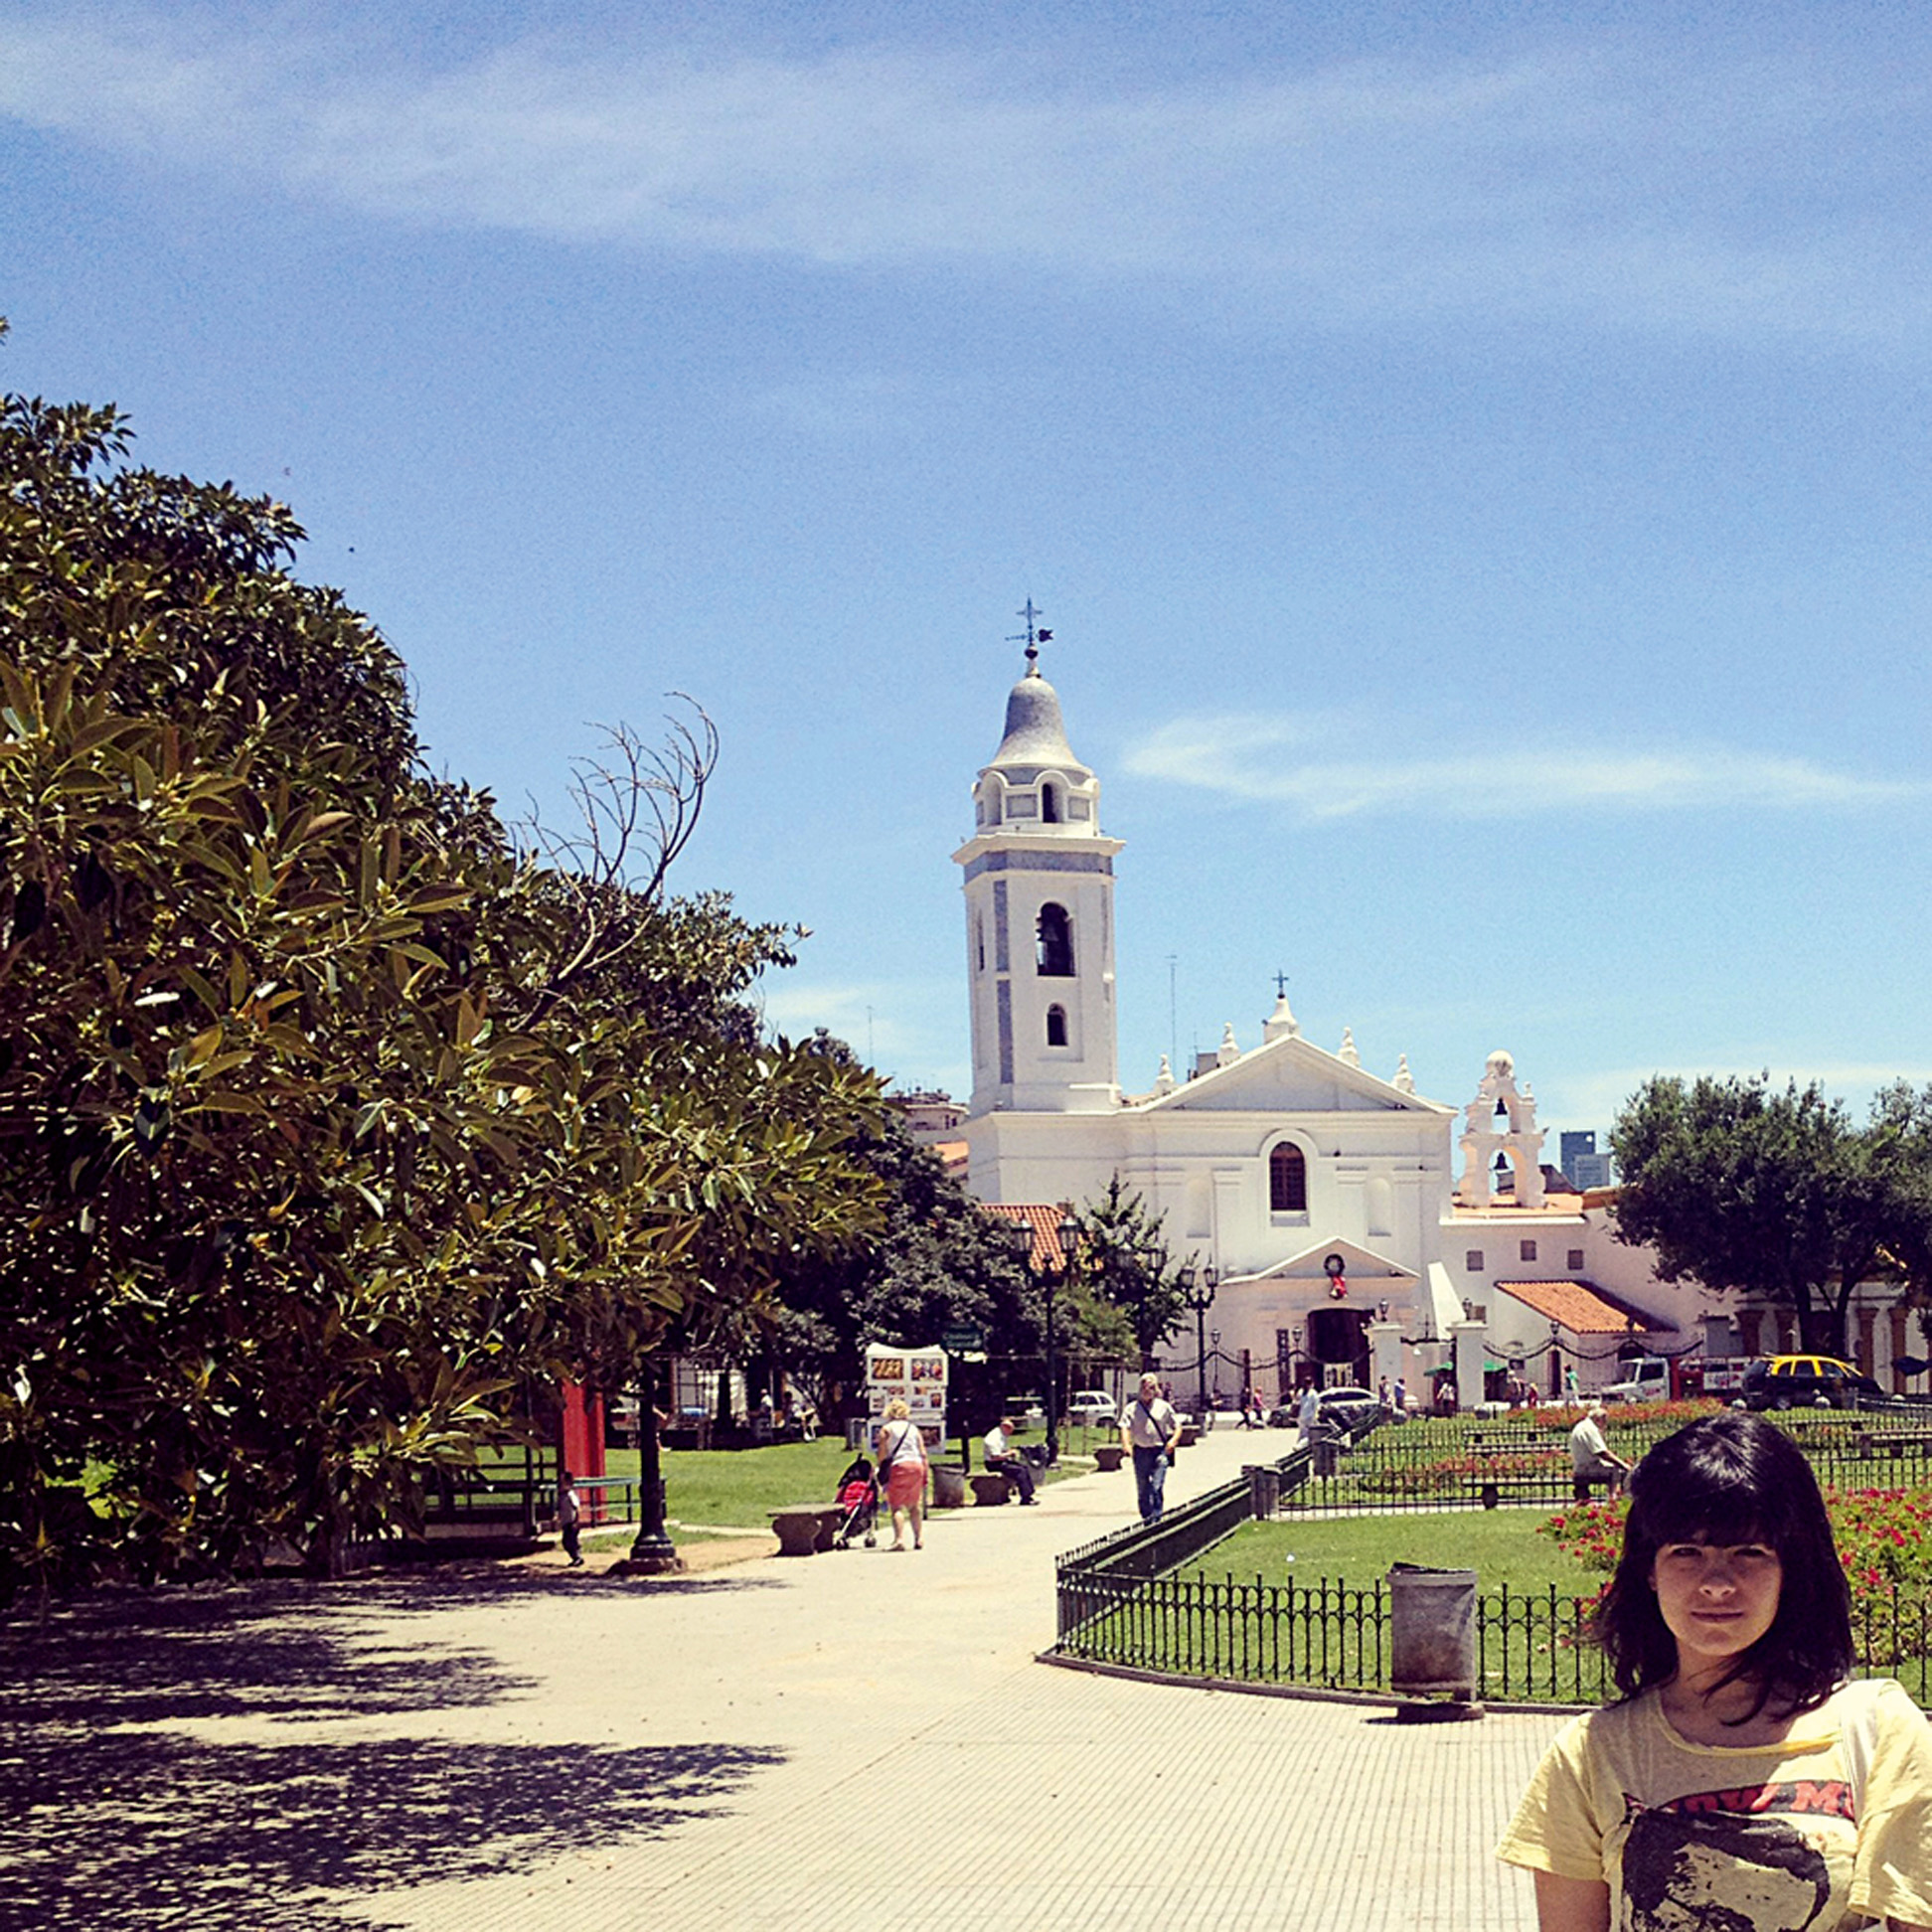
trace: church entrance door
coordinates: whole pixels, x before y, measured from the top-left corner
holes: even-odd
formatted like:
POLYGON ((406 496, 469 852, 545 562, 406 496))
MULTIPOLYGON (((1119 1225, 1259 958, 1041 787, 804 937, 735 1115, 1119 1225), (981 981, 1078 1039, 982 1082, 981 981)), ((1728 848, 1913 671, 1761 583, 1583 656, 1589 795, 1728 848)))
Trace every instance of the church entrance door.
POLYGON ((1321 1378, 1326 1384, 1344 1380, 1367 1387, 1371 1360, 1366 1336, 1368 1312, 1346 1307, 1326 1307, 1309 1311, 1308 1328, 1310 1353, 1322 1367, 1321 1378))

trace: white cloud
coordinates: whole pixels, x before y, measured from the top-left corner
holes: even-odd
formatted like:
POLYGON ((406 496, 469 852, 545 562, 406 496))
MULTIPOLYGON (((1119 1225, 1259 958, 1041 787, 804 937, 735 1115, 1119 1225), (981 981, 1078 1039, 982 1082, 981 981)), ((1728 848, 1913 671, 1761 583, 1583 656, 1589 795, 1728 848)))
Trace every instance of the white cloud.
POLYGON ((1525 795, 1548 809, 1582 808, 1605 812, 1871 807, 1924 796, 1931 786, 1836 773, 1805 760, 1708 745, 1665 749, 1578 744, 1510 752, 1508 788, 1498 787, 1494 748, 1432 745, 1418 727, 1406 743, 1401 726, 1368 731, 1348 721, 1313 716, 1186 718, 1159 728, 1125 755, 1127 770, 1239 798, 1287 805, 1309 820, 1409 813, 1469 818, 1512 815, 1525 795))
POLYGON ((862 264, 970 262, 1092 276, 1151 277, 1308 317, 1583 313, 1610 322, 1701 332, 1770 331, 1882 341, 1922 335, 1929 292, 1914 201, 1885 222, 1858 179, 1860 144, 1887 131, 1916 147, 1915 106, 1765 62, 1746 67, 1543 57, 1484 68, 1372 65, 1110 90, 1040 65, 881 49, 793 59, 510 49, 438 74, 414 73, 324 44, 173 29, 159 16, 123 16, 113 29, 34 16, 0 21, 0 114, 97 145, 240 173, 376 216, 560 239, 862 264))

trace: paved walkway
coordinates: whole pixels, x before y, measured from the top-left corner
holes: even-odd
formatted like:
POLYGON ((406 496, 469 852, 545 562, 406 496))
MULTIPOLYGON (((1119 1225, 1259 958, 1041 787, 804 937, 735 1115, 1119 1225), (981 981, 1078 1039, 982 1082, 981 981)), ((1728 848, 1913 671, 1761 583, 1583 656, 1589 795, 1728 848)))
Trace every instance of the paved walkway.
MULTIPOLYGON (((1131 1515, 1130 1474, 1053 1484, 1039 1507, 938 1516, 920 1552, 854 1549, 801 1560, 766 1558, 682 1579, 629 1584, 540 1560, 511 1571, 471 1565, 315 1591, 293 1584, 87 1604, 56 1617, 45 1638, 11 1629, 0 1657, 15 1692, 0 1720, 0 1924, 65 1932, 220 1927, 239 1932, 605 1932, 606 1927, 1000 1929, 1514 1928, 1532 1925, 1528 1882, 1488 1853, 1556 1719, 1503 1714, 1459 1726, 1399 1726, 1381 1709, 1123 1682, 1036 1664, 1052 1635, 1052 1556, 1131 1515)), ((1223 1429, 1183 1455, 1172 1484, 1177 1498, 1213 1485, 1286 1439, 1223 1429)))

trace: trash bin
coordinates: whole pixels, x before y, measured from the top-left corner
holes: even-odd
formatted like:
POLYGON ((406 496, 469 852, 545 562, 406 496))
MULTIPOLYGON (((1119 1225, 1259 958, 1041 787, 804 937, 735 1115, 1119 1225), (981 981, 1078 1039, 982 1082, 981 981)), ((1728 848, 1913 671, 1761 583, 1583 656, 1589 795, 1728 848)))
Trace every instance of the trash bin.
POLYGON ((1390 1594, 1391 1688, 1397 1694, 1444 1695, 1458 1699, 1474 1698, 1476 1688, 1475 1614, 1478 1573, 1472 1569, 1439 1569, 1397 1562, 1386 1575, 1390 1594))
POLYGON ((958 1509, 966 1507, 966 1471, 956 1464, 931 1464, 932 1504, 933 1509, 958 1509))
POLYGON ((867 1447, 873 1423, 869 1416, 848 1417, 845 1423, 845 1445, 848 1450, 860 1450, 867 1447))
POLYGON ((1243 1471, 1249 1487, 1251 1518, 1261 1521, 1272 1520, 1279 1505, 1280 1485, 1279 1471, 1272 1465, 1245 1465, 1243 1471))

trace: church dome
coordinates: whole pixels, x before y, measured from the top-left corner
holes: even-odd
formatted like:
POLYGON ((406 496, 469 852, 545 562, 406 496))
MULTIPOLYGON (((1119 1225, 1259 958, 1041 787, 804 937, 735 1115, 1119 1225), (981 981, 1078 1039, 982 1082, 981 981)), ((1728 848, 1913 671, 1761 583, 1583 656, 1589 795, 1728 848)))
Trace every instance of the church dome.
POLYGON ((1008 699, 1003 739, 991 763, 996 766, 1051 767, 1081 769, 1066 739, 1059 700, 1053 687, 1032 669, 1013 688, 1008 699))

